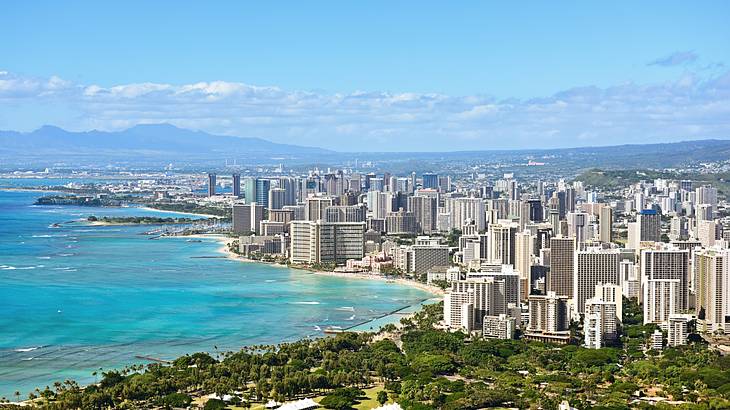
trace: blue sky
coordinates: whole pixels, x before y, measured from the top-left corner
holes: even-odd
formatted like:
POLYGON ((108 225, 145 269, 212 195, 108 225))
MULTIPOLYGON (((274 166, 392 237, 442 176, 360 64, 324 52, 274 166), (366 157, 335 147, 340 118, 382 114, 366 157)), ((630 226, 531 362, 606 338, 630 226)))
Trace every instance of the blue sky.
POLYGON ((730 88, 730 2, 631 2, 448 2, 218 2, 214 4, 169 2, 70 2, 10 2, 0 12, 0 129, 30 130, 48 122, 71 129, 117 129, 143 122, 163 122, 214 132, 336 148, 344 139, 357 150, 403 150, 427 141, 426 150, 602 145, 640 140, 665 141, 698 138, 730 138, 728 92, 730 88))

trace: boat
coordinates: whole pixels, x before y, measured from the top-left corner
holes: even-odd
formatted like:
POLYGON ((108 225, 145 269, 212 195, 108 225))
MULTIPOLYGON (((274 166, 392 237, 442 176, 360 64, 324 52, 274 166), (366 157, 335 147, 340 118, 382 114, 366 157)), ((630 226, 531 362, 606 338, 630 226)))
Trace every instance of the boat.
POLYGON ((61 225, 58 223, 54 223, 50 225, 49 224, 49 228, 61 228, 61 225))

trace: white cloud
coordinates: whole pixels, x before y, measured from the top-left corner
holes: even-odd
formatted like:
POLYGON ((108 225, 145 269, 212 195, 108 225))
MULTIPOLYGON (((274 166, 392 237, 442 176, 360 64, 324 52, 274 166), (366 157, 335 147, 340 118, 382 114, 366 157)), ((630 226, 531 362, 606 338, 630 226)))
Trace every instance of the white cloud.
POLYGON ((167 122, 183 127, 230 135, 262 137, 273 141, 319 146, 341 150, 447 150, 567 146, 677 140, 692 138, 730 138, 730 70, 707 79, 688 72, 670 83, 640 84, 627 83, 605 88, 591 86, 568 89, 551 96, 520 100, 497 100, 485 95, 453 96, 438 94, 363 92, 332 94, 254 86, 242 83, 218 81, 179 85, 154 83, 123 84, 110 87, 74 83, 57 77, 37 78, 0 71, 0 101, 12 102, 11 106, 26 105, 22 113, 33 116, 20 123, 7 111, 1 128, 25 128, 50 123, 74 130, 96 129, 111 130, 125 128, 136 124, 167 122), (60 120, 48 117, 45 110, 31 107, 68 106, 74 115, 64 115, 60 120))

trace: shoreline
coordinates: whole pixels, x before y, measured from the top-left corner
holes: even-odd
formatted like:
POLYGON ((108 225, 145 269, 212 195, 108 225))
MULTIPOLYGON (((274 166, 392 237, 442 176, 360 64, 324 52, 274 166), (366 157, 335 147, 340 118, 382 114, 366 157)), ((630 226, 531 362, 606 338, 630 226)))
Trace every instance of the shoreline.
MULTIPOLYGON (((214 239, 220 245, 216 252, 224 254, 226 258, 240 262, 265 264, 273 267, 286 268, 299 271, 305 274, 333 277, 344 279, 357 280, 372 280, 397 284, 402 286, 406 286, 420 290, 430 294, 431 296, 411 305, 404 306, 393 311, 358 324, 354 325, 347 329, 362 327, 372 322, 381 321, 385 318, 391 316, 399 319, 392 322, 399 328, 400 322, 400 318, 409 318, 414 316, 417 312, 421 310, 425 301, 437 299, 442 300, 445 293, 443 289, 435 286, 402 278, 391 278, 375 274, 319 271, 287 266, 276 263, 249 259, 230 251, 229 246, 236 238, 225 236, 221 234, 192 234, 194 235, 174 236, 170 236, 177 238, 214 239), (401 313, 403 310, 417 308, 406 314, 401 313)), ((378 329, 368 330, 375 333, 383 327, 379 325, 378 329)), ((364 332, 364 330, 351 330, 357 332, 364 332)))
POLYGON ((396 278, 388 277, 377 274, 358 272, 347 272, 327 271, 304 269, 300 267, 290 267, 276 263, 254 260, 243 257, 230 251, 229 244, 238 238, 227 237, 220 234, 199 234, 197 235, 187 235, 184 237, 209 238, 216 239, 221 245, 217 251, 225 254, 227 258, 244 262, 249 262, 280 266, 301 271, 310 274, 333 277, 348 279, 371 280, 385 281, 415 288, 440 297, 444 295, 444 290, 439 287, 403 278, 396 278))

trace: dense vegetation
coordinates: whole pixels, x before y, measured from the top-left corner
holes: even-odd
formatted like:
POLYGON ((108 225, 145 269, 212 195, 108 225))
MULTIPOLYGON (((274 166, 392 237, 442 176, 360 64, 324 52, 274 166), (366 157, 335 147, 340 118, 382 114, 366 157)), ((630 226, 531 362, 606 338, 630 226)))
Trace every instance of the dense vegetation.
MULTIPOLYGON (((159 408, 185 407, 194 399, 212 393, 234 395, 231 404, 209 399, 206 408, 245 408, 272 399, 281 401, 315 396, 325 408, 348 409, 363 399, 363 389, 373 386, 383 386, 377 395, 378 402, 397 401, 406 409, 475 409, 496 406, 554 409, 564 399, 577 408, 623 409, 631 407, 664 408, 670 405, 660 403, 655 407, 639 400, 639 396, 657 396, 683 402, 682 409, 728 408, 730 403, 730 359, 708 349, 699 339, 687 346, 666 349, 661 353, 643 350, 646 337, 654 327, 641 325, 641 312, 636 303, 625 303, 624 337, 620 346, 596 350, 523 341, 470 339, 463 333, 448 333, 434 329, 432 325, 440 319, 441 304, 428 306, 412 319, 404 319, 402 332, 390 333, 391 338, 366 334, 345 333, 317 340, 305 340, 273 346, 256 346, 217 356, 201 353, 183 356, 169 365, 153 364, 104 373, 101 382, 83 389, 71 380, 37 392, 36 406, 45 409, 159 408)), ((384 330, 393 331, 394 326, 390 325, 384 330)))
POLYGON ((727 197, 730 192, 730 173, 726 172, 716 173, 687 173, 641 169, 617 170, 610 170, 592 169, 582 173, 574 179, 583 182, 586 187, 592 189, 597 189, 601 191, 609 191, 624 188, 643 180, 650 181, 659 178, 677 180, 690 180, 697 186, 709 184, 718 189, 718 193, 727 197))
POLYGON ((190 218, 155 217, 145 216, 115 217, 99 217, 92 215, 87 218, 87 221, 92 222, 97 222, 113 224, 183 224, 196 222, 196 219, 190 218))

